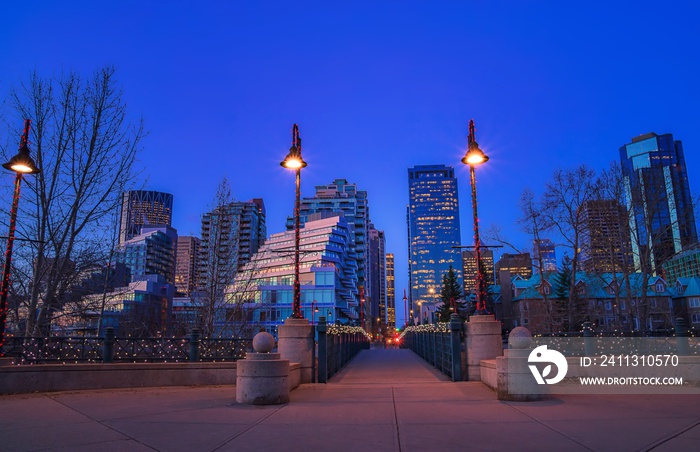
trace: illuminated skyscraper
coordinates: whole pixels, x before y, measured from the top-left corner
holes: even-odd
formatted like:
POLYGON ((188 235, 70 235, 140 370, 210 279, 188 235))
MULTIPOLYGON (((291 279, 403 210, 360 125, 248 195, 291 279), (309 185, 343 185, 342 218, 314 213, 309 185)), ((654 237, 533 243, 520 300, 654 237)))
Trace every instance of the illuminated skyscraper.
POLYGON ((178 296, 190 296, 195 288, 198 251, 200 242, 199 238, 191 236, 179 236, 177 243, 177 253, 176 264, 175 283, 178 296))
POLYGON ((580 241, 581 253, 580 257, 582 270, 589 273, 608 273, 627 272, 631 271, 632 259, 627 210, 617 200, 592 200, 584 203, 581 207, 581 212, 583 220, 583 228, 580 241))
POLYGON ((371 330, 374 334, 378 333, 380 329, 386 328, 386 264, 385 241, 384 231, 380 231, 375 228, 373 224, 370 224, 369 235, 369 261, 370 265, 368 274, 369 278, 369 282, 368 291, 366 291, 367 298, 366 307, 368 311, 365 316, 369 321, 371 330))
POLYGON ((428 310, 432 311, 435 303, 439 300, 443 277, 452 265, 458 278, 459 284, 462 285, 462 266, 460 250, 452 247, 459 247, 461 242, 457 180, 452 167, 443 165, 427 165, 408 168, 409 201, 408 216, 410 296, 414 311, 420 315, 426 315, 428 310))
POLYGON ((248 201, 235 201, 218 207, 202 216, 201 240, 199 244, 197 285, 201 287, 212 282, 212 278, 220 283, 230 284, 238 271, 247 263, 265 241, 267 235, 265 206, 262 199, 255 198, 248 201))
MULTIPOLYGON (((464 280, 464 292, 474 294, 476 293, 477 270, 475 254, 473 250, 462 250, 462 261, 464 280)), ((494 273, 494 255, 492 250, 488 249, 481 249, 480 253, 482 265, 484 273, 484 281, 487 286, 495 284, 494 273)))
POLYGON ((122 199, 119 240, 119 245, 140 234, 142 226, 171 226, 173 201, 173 195, 166 193, 154 191, 140 190, 132 190, 124 193, 122 199))
POLYGON ((387 326, 390 332, 395 331, 396 325, 395 295, 394 257, 394 254, 388 253, 386 256, 386 277, 387 299, 387 326))
POLYGON ((545 273, 557 271, 555 244, 549 239, 540 239, 538 240, 533 240, 533 251, 534 257, 533 261, 534 265, 534 271, 539 273, 539 266, 542 265, 543 270, 545 273))
MULTIPOLYGON (((379 270, 379 263, 371 264, 372 254, 369 249, 370 245, 370 218, 367 191, 359 190, 357 184, 349 182, 345 179, 335 179, 331 184, 315 186, 316 193, 314 197, 305 197, 301 199, 300 214, 300 221, 302 225, 308 221, 312 221, 342 214, 350 229, 351 238, 349 245, 356 258, 357 268, 357 280, 358 288, 362 288, 366 300, 364 316, 367 324, 372 319, 376 320, 376 316, 371 315, 371 307, 375 305, 372 293, 373 278, 379 278, 379 274, 372 274, 371 269, 379 270)), ((292 230, 294 226, 293 217, 288 217, 286 225, 288 230, 292 230)), ((375 252, 376 257, 381 255, 375 252)))
POLYGON ((674 141, 672 134, 657 135, 653 132, 632 139, 632 142, 621 147, 620 154, 630 226, 632 237, 632 250, 635 267, 642 270, 661 274, 661 266, 667 259, 698 241, 695 221, 683 149, 681 141, 674 141))

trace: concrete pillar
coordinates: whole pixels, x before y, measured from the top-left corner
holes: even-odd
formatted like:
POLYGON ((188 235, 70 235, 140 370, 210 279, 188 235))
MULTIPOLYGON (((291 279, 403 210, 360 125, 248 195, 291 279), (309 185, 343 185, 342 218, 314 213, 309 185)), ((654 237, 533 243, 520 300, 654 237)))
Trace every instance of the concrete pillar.
POLYGON ((467 374, 467 380, 472 381, 480 381, 481 377, 480 366, 480 361, 487 359, 494 359, 498 356, 503 356, 503 343, 501 335, 501 322, 496 320, 494 315, 487 314, 485 315, 472 315, 465 325, 467 374))
POLYGON ((244 404, 263 405, 280 404, 289 402, 289 360, 282 360, 279 353, 268 353, 274 346, 274 338, 268 333, 263 332, 257 334, 253 340, 253 346, 257 353, 248 353, 245 359, 237 361, 236 394, 236 402, 244 404))
POLYGON ((533 401, 545 399, 549 397, 546 385, 538 385, 531 372, 528 365, 528 359, 531 352, 531 333, 525 327, 516 327, 510 332, 508 349, 504 351, 504 356, 496 358, 497 382, 497 395, 499 400, 518 401, 533 401))
POLYGON ((314 340, 314 329, 307 319, 300 319, 288 318, 283 325, 278 326, 278 351, 283 359, 288 360, 293 363, 301 363, 301 383, 312 383, 313 361, 315 359, 314 340))

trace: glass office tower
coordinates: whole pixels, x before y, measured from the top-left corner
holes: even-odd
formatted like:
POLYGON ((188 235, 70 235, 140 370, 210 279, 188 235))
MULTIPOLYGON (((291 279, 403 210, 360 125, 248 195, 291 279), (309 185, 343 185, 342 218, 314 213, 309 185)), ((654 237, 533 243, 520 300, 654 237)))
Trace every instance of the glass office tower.
POLYGON ((661 265, 676 253, 697 242, 697 233, 682 143, 674 140, 672 134, 657 135, 653 132, 632 139, 631 143, 625 145, 620 148, 620 157, 625 187, 627 207, 630 212, 629 218, 635 267, 639 270, 661 274, 661 265))
POLYGON ((439 165, 425 165, 408 168, 409 202, 407 216, 409 244, 409 270, 411 303, 415 318, 420 322, 430 318, 434 309, 434 304, 439 301, 443 275, 452 267, 457 275, 460 286, 462 285, 462 266, 460 249, 453 248, 461 245, 458 193, 457 179, 451 166, 439 165))

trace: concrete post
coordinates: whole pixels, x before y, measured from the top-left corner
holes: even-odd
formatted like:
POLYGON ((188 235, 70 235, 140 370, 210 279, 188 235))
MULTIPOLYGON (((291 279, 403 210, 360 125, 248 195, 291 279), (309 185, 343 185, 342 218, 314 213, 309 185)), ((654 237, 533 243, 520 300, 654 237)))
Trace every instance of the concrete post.
POLYGON ((497 395, 499 400, 518 401, 535 401, 549 398, 545 387, 541 387, 536 383, 528 366, 528 358, 530 353, 531 333, 525 327, 516 327, 510 332, 508 343, 508 349, 504 351, 504 356, 496 358, 497 384, 497 395))
POLYGON ((496 320, 494 315, 490 314, 484 314, 480 315, 471 315, 466 325, 467 380, 472 381, 480 381, 481 377, 480 366, 480 360, 493 359, 503 355, 503 344, 501 334, 501 322, 496 320))
POLYGON ((283 359, 288 360, 293 363, 300 363, 301 367, 301 383, 312 383, 312 359, 315 359, 314 354, 314 329, 307 319, 303 319, 288 318, 283 325, 278 327, 278 351, 283 359))
POLYGON ((248 353, 246 358, 237 362, 236 395, 236 402, 244 404, 263 405, 280 404, 289 402, 290 389, 289 384, 289 361, 280 359, 280 353, 268 353, 274 348, 274 339, 269 333, 261 332, 256 335, 253 340, 253 347, 256 353, 248 353))

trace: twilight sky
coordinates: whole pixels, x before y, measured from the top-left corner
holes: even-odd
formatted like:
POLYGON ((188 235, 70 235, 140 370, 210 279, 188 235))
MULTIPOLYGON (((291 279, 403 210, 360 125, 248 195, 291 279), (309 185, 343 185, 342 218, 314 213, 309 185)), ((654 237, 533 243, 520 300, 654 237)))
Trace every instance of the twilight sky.
MULTIPOLYGON (((0 99, 34 68, 44 75, 72 70, 87 75, 100 66, 114 65, 132 115, 143 116, 149 133, 139 162, 148 178, 146 188, 174 194, 174 225, 181 235, 199 234, 199 217, 211 203, 219 180, 229 177, 236 199, 264 198, 269 233, 281 232, 293 208, 294 175, 278 166, 291 145, 291 125, 298 122, 308 168, 302 172, 302 195, 313 196, 314 186, 344 177, 369 192, 371 218, 377 227, 386 231, 387 251, 396 254, 397 308, 402 311, 401 294, 407 286, 407 247, 405 209, 408 200, 407 167, 420 164, 449 164, 458 168, 463 244, 472 243, 468 169, 459 162, 466 148, 468 119, 475 118, 477 141, 492 160, 477 170, 481 226, 499 225, 506 236, 524 248, 530 241, 516 227, 518 196, 527 185, 539 192, 553 170, 585 163, 598 170, 617 158, 619 146, 646 132, 671 133, 684 144, 691 188, 695 194, 700 186, 700 82, 700 27, 696 26, 700 11, 698 2, 571 2, 530 0, 503 2, 471 1, 243 2, 127 1, 113 2, 75 1, 5 2, 0 9, 0 99)), ((17 137, 0 136, 1 146, 16 145, 17 137)), ((10 177, 0 185, 3 192, 10 190, 10 177)))

